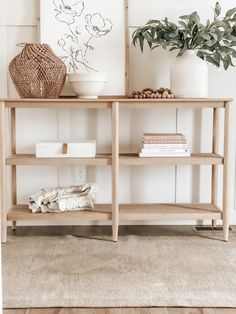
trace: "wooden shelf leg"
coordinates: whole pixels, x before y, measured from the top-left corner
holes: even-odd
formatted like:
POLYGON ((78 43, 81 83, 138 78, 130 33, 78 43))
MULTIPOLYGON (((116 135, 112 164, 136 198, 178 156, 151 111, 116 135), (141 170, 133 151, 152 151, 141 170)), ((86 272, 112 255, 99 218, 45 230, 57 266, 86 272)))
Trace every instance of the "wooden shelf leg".
POLYGON ((230 184, 230 175, 231 171, 230 168, 231 140, 230 136, 231 122, 231 106, 230 102, 226 102, 225 105, 225 111, 224 132, 224 160, 223 181, 223 235, 224 241, 228 241, 229 231, 229 220, 230 200, 229 194, 230 184))
MULTIPOLYGON (((15 108, 11 108, 11 131, 10 129, 11 135, 11 153, 12 155, 16 154, 16 110, 15 108)), ((12 204, 15 205, 17 204, 17 174, 16 167, 15 165, 11 167, 11 180, 12 198, 12 204)), ((15 231, 16 229, 17 222, 16 221, 12 221, 12 230, 15 231)))
POLYGON ((212 220, 212 227, 213 229, 217 227, 217 220, 212 220))
MULTIPOLYGON (((219 153, 219 125, 220 109, 218 108, 213 108, 213 127, 212 146, 212 152, 215 153, 219 153)), ((218 166, 216 165, 212 165, 212 179, 211 200, 212 204, 216 205, 217 207, 218 199, 218 166)), ((212 228, 215 228, 217 224, 217 222, 216 220, 212 220, 212 228)))
POLYGON ((119 216, 119 191, 118 187, 119 175, 119 103, 117 102, 113 102, 112 105, 112 225, 113 241, 118 241, 119 216))
POLYGON ((1 216, 1 242, 4 243, 7 241, 7 223, 6 206, 5 199, 6 195, 5 186, 5 106, 4 102, 0 102, 0 196, 1 216))
POLYGON ((15 231, 16 230, 17 222, 16 221, 12 221, 12 230, 15 231))

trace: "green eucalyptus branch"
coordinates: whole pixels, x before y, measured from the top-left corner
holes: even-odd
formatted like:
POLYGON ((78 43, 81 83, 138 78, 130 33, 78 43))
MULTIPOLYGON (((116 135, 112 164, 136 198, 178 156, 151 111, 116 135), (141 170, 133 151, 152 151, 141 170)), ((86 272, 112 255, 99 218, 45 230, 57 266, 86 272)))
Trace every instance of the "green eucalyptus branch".
POLYGON ((183 55, 188 50, 196 50, 199 57, 208 62, 213 64, 219 68, 222 64, 226 71, 230 66, 234 66, 232 59, 236 57, 236 7, 227 11, 224 17, 220 17, 221 13, 221 8, 219 2, 217 2, 214 9, 214 14, 213 21, 207 20, 205 25, 201 23, 199 15, 196 11, 188 15, 180 16, 177 25, 166 18, 163 20, 151 20, 141 27, 137 28, 133 34, 133 42, 134 46, 139 46, 143 53, 145 41, 152 50, 159 47, 165 49, 169 48, 169 51, 178 50, 178 57, 183 55))

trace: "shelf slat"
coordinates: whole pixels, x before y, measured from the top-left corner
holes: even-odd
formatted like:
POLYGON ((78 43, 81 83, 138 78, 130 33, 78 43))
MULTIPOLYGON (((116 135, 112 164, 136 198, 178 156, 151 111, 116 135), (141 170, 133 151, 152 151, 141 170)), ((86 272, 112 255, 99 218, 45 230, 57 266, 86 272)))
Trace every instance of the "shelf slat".
POLYGON ((157 108, 167 108, 165 109, 176 108, 224 108, 226 100, 220 99, 182 99, 174 98, 176 99, 157 99, 159 100, 153 99, 145 99, 138 99, 140 100, 134 99, 127 99, 122 101, 118 101, 121 108, 134 108, 138 109, 157 108))
POLYGON ((8 108, 66 108, 64 107, 73 108, 111 108, 112 102, 119 102, 121 107, 138 108, 162 107, 171 108, 182 108, 186 107, 193 108, 205 108, 209 107, 214 108, 223 108, 226 102, 232 101, 232 99, 220 98, 197 98, 199 99, 192 98, 188 98, 180 99, 182 98, 166 99, 132 99, 125 96, 102 96, 97 99, 93 100, 80 99, 71 97, 69 98, 47 99, 4 99, 0 100, 1 101, 5 102, 5 106, 8 108))
POLYGON ((30 109, 35 108, 57 108, 55 109, 61 108, 80 109, 78 108, 85 109, 107 109, 111 108, 112 104, 113 103, 109 101, 104 99, 100 100, 89 100, 83 99, 83 100, 76 98, 61 98, 57 99, 21 99, 9 100, 5 100, 5 107, 8 108, 26 108, 30 109))
POLYGON ((10 156, 6 160, 6 164, 9 165, 63 165, 110 165, 111 163, 111 155, 109 154, 97 154, 95 158, 70 158, 66 157, 52 158, 38 158, 33 154, 18 154, 10 156))
MULTIPOLYGON (((120 220, 187 220, 222 219, 222 213, 220 209, 211 204, 120 204, 120 220)), ((111 208, 111 204, 96 204, 94 210, 79 211, 75 212, 51 213, 37 213, 33 214, 29 209, 27 205, 18 205, 13 207, 9 212, 7 218, 11 221, 55 220, 112 220, 111 208)))
POLYGON ((57 213, 33 213, 28 207, 28 205, 17 205, 12 207, 7 216, 7 219, 11 221, 23 221, 58 220, 62 221, 67 220, 111 220, 111 204, 96 204, 93 210, 86 210, 76 211, 57 213))
MULTIPOLYGON (((126 165, 135 166, 142 165, 169 164, 169 165, 173 164, 178 165, 178 164, 185 165, 216 165, 223 164, 223 157, 219 155, 215 154, 206 154, 202 153, 196 154, 192 154, 191 157, 162 157, 140 158, 137 153, 132 153, 128 154, 121 154, 119 161, 120 165, 126 165)), ((74 165, 111 165, 112 160, 110 154, 99 154, 94 158, 42 158, 36 158, 36 156, 32 154, 18 154, 10 156, 6 160, 6 164, 9 165, 74 165)))
POLYGON ((143 165, 167 164, 184 165, 184 164, 189 165, 204 165, 223 164, 223 157, 219 155, 215 154, 211 153, 213 154, 203 153, 193 154, 189 157, 147 157, 138 157, 138 154, 134 153, 129 153, 131 154, 121 154, 120 157, 120 165, 135 165, 133 166, 143 165))
POLYGON ((120 220, 190 220, 213 219, 222 219, 222 214, 220 209, 215 206, 211 204, 189 204, 186 203, 182 204, 126 204, 120 205, 120 220))

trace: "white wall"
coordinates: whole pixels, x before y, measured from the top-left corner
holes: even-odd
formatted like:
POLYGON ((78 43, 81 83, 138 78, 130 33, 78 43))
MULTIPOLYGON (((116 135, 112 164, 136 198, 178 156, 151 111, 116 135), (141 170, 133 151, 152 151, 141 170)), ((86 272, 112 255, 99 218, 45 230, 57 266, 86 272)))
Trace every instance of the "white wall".
MULTIPOLYGON (((210 201, 210 167, 200 167, 178 166, 157 166, 153 167, 121 167, 120 186, 120 202, 171 202, 210 201)), ((34 145, 36 141, 61 139, 76 140, 90 138, 95 138, 98 143, 98 151, 107 152, 111 151, 110 138, 110 112, 105 110, 56 110, 52 109, 44 110, 34 109, 30 110, 18 110, 17 115, 17 153, 34 153, 34 145)), ((142 133, 151 131, 156 132, 182 132, 186 134, 193 151, 210 151, 211 145, 211 112, 206 108, 202 114, 199 110, 185 109, 178 110, 172 109, 142 109, 138 110, 121 110, 121 138, 120 143, 122 151, 133 151, 138 150, 142 133)), ((10 61, 22 49, 15 45, 21 42, 37 42, 37 9, 36 0, 0 0, 0 76, 1 80, 0 91, 0 97, 18 97, 7 71, 7 67, 10 61)), ((182 14, 198 10, 204 19, 212 14, 211 9, 216 1, 208 0, 199 0, 194 2, 187 0, 179 0, 177 5, 176 0, 129 0, 129 22, 130 36, 137 26, 143 24, 150 18, 161 18, 165 16, 175 19, 182 14)), ((174 54, 159 50, 151 52, 146 48, 144 55, 130 44, 130 89, 139 89, 150 86, 169 86, 169 69, 171 61, 175 58, 174 54)), ((74 167, 18 167, 18 197, 19 203, 25 203, 29 194, 44 186, 71 184, 75 182, 74 167)), ((227 72, 210 67, 210 97, 236 97, 236 73, 233 68, 227 72)), ((88 180, 97 182, 99 192, 97 202, 111 202, 110 179, 110 167, 87 167, 87 173, 88 180)), ((231 222, 236 222, 236 212, 233 208, 234 176, 232 175, 232 216, 231 222)), ((227 9, 235 5, 235 0, 220 1, 223 8, 227 9)))

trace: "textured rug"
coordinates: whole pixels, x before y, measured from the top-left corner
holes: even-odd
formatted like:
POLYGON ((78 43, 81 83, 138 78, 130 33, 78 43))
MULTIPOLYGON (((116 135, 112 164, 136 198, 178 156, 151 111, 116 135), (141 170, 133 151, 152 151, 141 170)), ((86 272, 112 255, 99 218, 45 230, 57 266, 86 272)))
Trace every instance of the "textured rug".
POLYGON ((110 238, 96 239, 79 237, 71 235, 52 236, 29 236, 19 237, 9 236, 7 244, 3 246, 3 276, 4 308, 43 307, 105 307, 176 306, 199 307, 236 307, 236 238, 232 237, 229 243, 205 238, 190 236, 181 237, 125 236, 120 237, 118 243, 111 242, 110 238))

